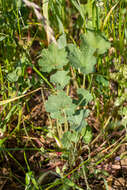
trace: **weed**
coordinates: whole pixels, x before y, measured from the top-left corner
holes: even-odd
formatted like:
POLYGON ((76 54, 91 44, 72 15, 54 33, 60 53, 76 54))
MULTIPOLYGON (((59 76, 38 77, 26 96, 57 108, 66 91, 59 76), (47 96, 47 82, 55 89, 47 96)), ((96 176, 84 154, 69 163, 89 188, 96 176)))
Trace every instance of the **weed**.
MULTIPOLYGON (((113 176, 113 172, 118 176, 116 170, 110 173, 110 162, 114 167, 115 157, 119 157, 121 166, 126 153, 125 149, 127 117, 126 101, 127 95, 126 91, 127 87, 126 47, 127 43, 126 39, 127 35, 126 18, 126 0, 115 1, 91 0, 66 0, 41 1, 17 0, 0 0, 0 90, 0 147, 1 153, 0 170, 2 175, 6 177, 6 171, 9 181, 16 181, 10 185, 16 188, 29 190, 38 189, 88 189, 94 189, 95 184, 100 183, 102 189, 109 189, 111 182, 107 180, 109 175, 113 176), (12 167, 12 162, 15 163, 16 173, 12 167), (21 157, 17 155, 17 151, 21 157)), ((9 190, 8 184, 3 179, 3 183, 9 190)), ((122 178, 126 177, 123 173, 122 178)))

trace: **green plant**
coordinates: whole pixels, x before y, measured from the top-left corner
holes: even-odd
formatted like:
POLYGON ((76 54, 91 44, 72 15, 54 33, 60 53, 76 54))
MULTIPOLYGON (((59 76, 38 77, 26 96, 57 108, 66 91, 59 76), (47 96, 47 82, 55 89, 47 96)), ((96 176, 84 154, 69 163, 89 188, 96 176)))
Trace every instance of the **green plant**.
POLYGON ((110 43, 101 35, 97 32, 88 30, 87 34, 82 34, 81 38, 80 47, 75 44, 69 44, 65 43, 63 47, 59 42, 64 40, 62 35, 58 40, 58 46, 54 44, 49 45, 48 49, 43 49, 41 55, 42 55, 39 61, 39 65, 42 72, 46 72, 50 74, 50 81, 54 86, 53 94, 49 96, 45 104, 46 111, 50 113, 51 120, 55 118, 55 122, 52 127, 52 135, 55 139, 59 147, 67 151, 63 151, 63 158, 67 160, 70 168, 74 167, 82 152, 82 147, 83 148, 82 144, 89 144, 92 139, 92 130, 88 124, 86 119, 89 115, 90 111, 86 106, 91 102, 93 98, 90 92, 86 89, 79 87, 75 86, 75 90, 74 90, 76 94, 75 98, 69 96, 68 92, 68 88, 72 89, 71 88, 71 72, 70 68, 80 70, 80 74, 81 72, 83 77, 84 76, 95 71, 95 66, 97 58, 99 55, 104 53, 110 47, 110 43))
POLYGON ((105 169, 100 167, 106 161, 108 165, 108 158, 113 164, 114 155, 119 154, 119 150, 126 140, 127 111, 126 107, 127 69, 126 64, 127 28, 126 23, 127 17, 126 10, 127 0, 70 0, 46 0, 40 1, 26 0, 0 0, 0 88, 0 142, 1 158, 0 172, 2 167, 6 168, 4 160, 8 161, 7 167, 11 166, 10 158, 14 160, 19 169, 23 171, 25 179, 25 184, 18 179, 16 169, 16 175, 13 175, 14 171, 11 170, 11 177, 28 189, 91 189, 93 182, 91 176, 98 182, 104 183, 106 190, 109 186, 107 176, 98 177, 105 173, 105 169), (35 160, 31 163, 30 158, 36 157, 35 150, 42 153, 41 158, 38 162, 39 168, 37 166, 38 173, 41 167, 47 168, 51 166, 51 168, 38 177, 34 173, 34 168, 35 160), (29 151, 25 159, 27 167, 27 172, 22 165, 24 158, 21 160, 15 157, 15 151, 29 151), (59 173, 60 179, 48 181, 51 184, 42 185, 49 174, 58 175, 59 173), (53 164, 53 171, 56 167, 56 172, 52 171, 52 159, 48 153, 55 154, 61 165, 53 164), (13 146, 17 148, 8 148, 8 146, 13 146), (29 146, 40 148, 26 148, 29 146), (36 116, 40 116, 40 122, 36 116), (7 154, 6 151, 14 151, 7 154), (15 138, 15 143, 11 143, 15 138), (107 39, 111 40, 111 44, 107 39), (31 116, 35 116, 34 120, 31 116))

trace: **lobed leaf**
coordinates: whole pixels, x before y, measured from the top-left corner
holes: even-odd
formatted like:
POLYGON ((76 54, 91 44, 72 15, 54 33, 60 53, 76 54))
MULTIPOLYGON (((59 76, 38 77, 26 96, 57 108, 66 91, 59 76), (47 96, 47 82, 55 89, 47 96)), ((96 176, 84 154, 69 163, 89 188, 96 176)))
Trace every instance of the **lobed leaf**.
POLYGON ((50 81, 55 84, 57 89, 62 89, 69 83, 70 79, 70 78, 68 75, 67 77, 68 71, 57 71, 55 74, 50 77, 50 81))
POLYGON ((69 121, 71 128, 75 130, 76 131, 77 131, 81 132, 82 128, 85 128, 87 124, 87 121, 86 123, 85 118, 87 118, 89 114, 90 111, 87 109, 82 110, 84 109, 80 110, 77 110, 74 115, 69 118, 69 121))
POLYGON ((41 54, 41 58, 39 60, 39 62, 38 62, 42 72, 48 72, 48 73, 55 69, 60 69, 65 65, 68 63, 67 54, 64 48, 59 49, 54 43, 53 43, 49 45, 48 49, 43 49, 41 54))
POLYGON ((88 90, 82 88, 79 88, 78 87, 77 92, 79 95, 80 102, 81 100, 82 102, 84 98, 86 104, 87 104, 92 101, 93 97, 92 96, 89 92, 88 90))
POLYGON ((72 143, 72 142, 76 144, 77 143, 78 143, 80 136, 80 134, 75 131, 68 131, 64 133, 62 139, 61 140, 63 147, 67 149, 67 150, 71 148, 73 144, 72 143))
POLYGON ((110 42, 106 40, 104 36, 103 36, 98 32, 92 31, 88 31, 87 33, 82 35, 81 38, 81 49, 84 49, 85 44, 89 44, 87 45, 97 51, 98 54, 104 54, 110 47, 110 42))
POLYGON ((51 95, 48 99, 48 100, 45 105, 46 109, 46 111, 51 113, 51 117, 54 119, 58 119, 61 123, 65 122, 65 118, 68 116, 72 115, 74 113, 76 106, 72 103, 72 99, 68 96, 66 94, 64 91, 60 91, 57 95, 51 95))
POLYGON ((68 58, 73 67, 77 68, 75 69, 80 69, 80 71, 84 74, 88 74, 94 72, 94 66, 96 63, 96 58, 94 55, 95 52, 99 53, 97 54, 102 54, 106 52, 110 47, 110 42, 107 41, 104 37, 105 36, 99 35, 101 34, 94 31, 88 31, 87 33, 82 35, 81 38, 81 43, 79 48, 74 44, 68 44, 67 48, 68 52, 68 58))
POLYGON ((96 49, 94 49, 90 47, 86 44, 85 46, 84 44, 84 49, 79 48, 74 44, 68 44, 67 48, 69 53, 68 54, 68 58, 73 67, 77 68, 75 69, 80 69, 80 71, 84 74, 88 74, 94 72, 94 66, 96 63, 96 59, 94 55, 93 57, 93 54, 95 50, 96 49))

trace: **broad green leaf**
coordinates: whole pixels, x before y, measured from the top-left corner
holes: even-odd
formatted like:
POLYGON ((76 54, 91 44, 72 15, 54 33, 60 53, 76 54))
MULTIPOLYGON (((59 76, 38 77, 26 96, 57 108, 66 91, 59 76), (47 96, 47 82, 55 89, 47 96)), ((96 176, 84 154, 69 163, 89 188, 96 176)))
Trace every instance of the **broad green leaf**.
POLYGON ((77 92, 79 95, 79 97, 81 101, 85 100, 86 105, 87 104, 92 101, 93 97, 92 96, 89 92, 88 90, 82 88, 78 88, 77 91, 77 92), (81 95, 81 96, 80 97, 80 95, 81 95))
POLYGON ((7 75, 7 79, 11 82, 15 82, 19 80, 18 79, 21 75, 22 74, 22 70, 21 67, 17 67, 15 70, 7 75))
POLYGON ((83 130, 88 124, 86 120, 82 120, 80 124, 80 126, 79 124, 76 128, 75 126, 75 131, 80 132, 82 132, 82 128, 83 130))
POLYGON ((82 128, 85 128, 87 124, 87 121, 86 123, 85 118, 87 118, 89 114, 90 111, 88 110, 77 110, 74 115, 69 118, 69 122, 71 127, 73 130, 81 132, 82 128))
POLYGON ((62 89, 69 83, 70 79, 70 78, 68 75, 67 77, 68 71, 57 71, 55 74, 50 77, 50 81, 55 84, 57 89, 62 89))
POLYGON ((92 132, 91 127, 87 125, 86 128, 85 135, 83 137, 84 142, 87 144, 89 144, 91 141, 93 136, 92 132))
POLYGON ((76 144, 78 143, 80 136, 80 134, 78 132, 74 131, 72 131, 70 135, 70 138, 69 139, 76 144))
POLYGON ((57 94, 58 95, 53 95, 49 96, 48 100, 45 105, 46 109, 46 111, 51 113, 51 117, 55 119, 58 119, 60 123, 61 122, 65 122, 65 120, 67 116, 71 116, 74 112, 76 107, 72 102, 72 100, 69 96, 68 97, 64 91, 62 91, 57 94))
POLYGON ((67 48, 69 53, 68 54, 68 58, 73 67, 77 68, 75 69, 80 69, 80 71, 84 74, 88 74, 94 72, 94 66, 96 63, 96 59, 93 55, 95 51, 95 49, 90 47, 86 44, 84 44, 83 48, 79 48, 74 44, 68 44, 67 48))
POLYGON ((53 119, 57 119, 59 122, 59 123, 63 124, 61 123, 66 123, 67 119, 66 115, 62 112, 64 111, 58 111, 60 112, 55 112, 53 113, 52 111, 51 116, 53 119))
POLYGON ((70 149, 72 145, 71 144, 71 138, 70 140, 71 133, 72 132, 68 131, 64 133, 62 138, 61 141, 62 144, 64 148, 69 149, 70 149))
POLYGON ((104 36, 99 33, 98 33, 94 31, 87 31, 87 33, 82 35, 81 38, 81 49, 83 48, 84 50, 84 44, 88 44, 88 46, 96 50, 98 54, 104 54, 110 47, 110 42, 106 40, 104 36))
POLYGON ((41 69, 42 72, 48 72, 48 73, 55 69, 60 69, 65 65, 68 63, 67 54, 68 53, 66 53, 64 48, 60 49, 53 43, 49 45, 48 49, 43 49, 41 54, 41 58, 39 60, 39 65, 41 69))
POLYGON ((80 125, 81 122, 84 118, 84 110, 77 110, 74 115, 69 118, 70 124, 73 125, 77 126, 80 125))
POLYGON ((68 131, 64 133, 62 138, 61 141, 62 144, 64 148, 69 149, 71 148, 73 144, 71 143, 73 143, 77 144, 79 140, 80 136, 80 134, 75 131, 68 131))

